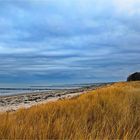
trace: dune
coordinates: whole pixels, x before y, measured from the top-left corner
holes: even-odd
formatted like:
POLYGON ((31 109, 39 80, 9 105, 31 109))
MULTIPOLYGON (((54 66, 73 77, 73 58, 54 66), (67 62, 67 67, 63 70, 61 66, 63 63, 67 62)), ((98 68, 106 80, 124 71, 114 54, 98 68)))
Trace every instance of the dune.
POLYGON ((140 82, 120 82, 122 83, 117 83, 91 91, 89 91, 85 94, 68 99, 60 100, 54 102, 50 102, 45 104, 36 105, 26 109, 20 109, 14 112, 8 112, 0 114, 0 138, 7 139, 129 139, 140 139, 140 82))

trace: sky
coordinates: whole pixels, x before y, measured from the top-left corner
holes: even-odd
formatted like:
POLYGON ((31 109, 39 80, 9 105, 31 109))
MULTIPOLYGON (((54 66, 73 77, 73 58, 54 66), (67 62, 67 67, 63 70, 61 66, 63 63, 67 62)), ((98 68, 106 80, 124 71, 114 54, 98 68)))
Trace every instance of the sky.
POLYGON ((0 84, 58 84, 63 83, 67 84, 76 83, 91 83, 102 82, 121 81, 126 80, 126 78, 129 74, 140 70, 140 0, 0 0, 0 84))

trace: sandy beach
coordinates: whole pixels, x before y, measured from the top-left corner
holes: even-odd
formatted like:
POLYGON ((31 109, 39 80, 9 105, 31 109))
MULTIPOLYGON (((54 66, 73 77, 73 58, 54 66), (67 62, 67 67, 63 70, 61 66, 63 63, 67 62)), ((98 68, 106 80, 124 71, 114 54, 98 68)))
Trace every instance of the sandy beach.
POLYGON ((5 96, 0 96, 0 112, 12 112, 18 110, 16 109, 24 108, 28 108, 35 105, 42 104, 50 102, 54 102, 55 101, 64 99, 68 98, 68 99, 73 97, 75 96, 79 96, 79 95, 87 93, 87 91, 94 90, 100 87, 107 85, 108 84, 102 84, 100 85, 80 88, 78 89, 69 89, 57 90, 53 90, 48 92, 44 92, 30 93, 20 94, 5 96))

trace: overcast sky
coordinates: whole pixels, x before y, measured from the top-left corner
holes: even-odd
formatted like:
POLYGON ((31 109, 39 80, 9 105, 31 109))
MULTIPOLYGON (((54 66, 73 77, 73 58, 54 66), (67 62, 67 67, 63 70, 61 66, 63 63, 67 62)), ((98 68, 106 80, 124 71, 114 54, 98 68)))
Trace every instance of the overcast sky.
POLYGON ((102 82, 126 80, 127 75, 131 73, 131 72, 140 71, 140 0, 0 0, 0 83, 22 83, 26 84, 31 83, 36 84, 43 83, 47 84, 66 83, 75 83, 102 82))

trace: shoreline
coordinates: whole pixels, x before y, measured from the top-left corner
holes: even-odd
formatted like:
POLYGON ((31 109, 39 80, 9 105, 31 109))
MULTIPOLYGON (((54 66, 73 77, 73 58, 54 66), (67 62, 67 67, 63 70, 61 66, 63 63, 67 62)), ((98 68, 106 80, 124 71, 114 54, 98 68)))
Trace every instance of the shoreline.
POLYGON ((93 90, 109 85, 111 85, 111 83, 107 83, 105 84, 101 84, 101 85, 85 87, 76 89, 70 89, 54 90, 46 92, 27 93, 17 94, 12 95, 0 96, 0 113, 5 112, 13 112, 19 109, 24 108, 29 108, 35 105, 42 104, 50 102, 52 102, 63 99, 69 99, 79 95, 87 93, 89 91, 93 90))
POLYGON ((34 100, 32 101, 26 101, 28 102, 22 101, 24 102, 14 104, 12 105, 13 104, 2 106, 0 106, 0 113, 5 112, 13 112, 19 109, 24 108, 26 109, 36 105, 43 104, 51 102, 53 102, 63 99, 70 99, 76 96, 78 96, 82 94, 84 94, 87 92, 78 92, 80 93, 75 93, 67 94, 59 96, 49 97, 47 99, 43 99, 39 101, 34 100))

